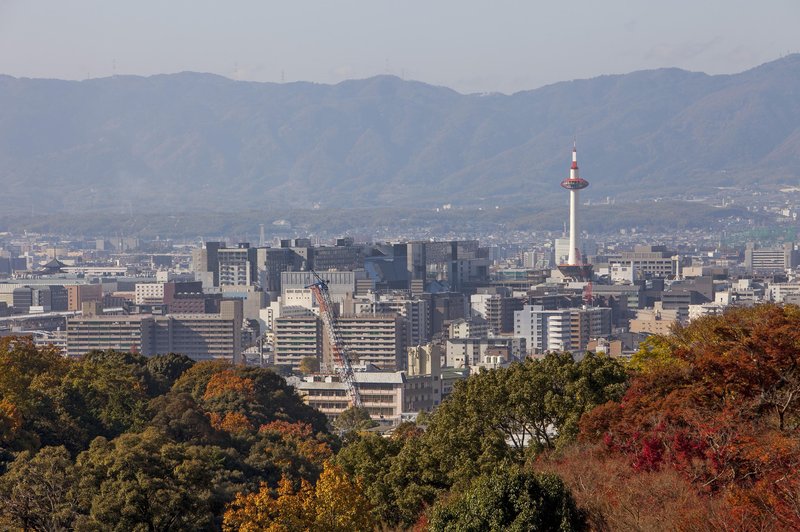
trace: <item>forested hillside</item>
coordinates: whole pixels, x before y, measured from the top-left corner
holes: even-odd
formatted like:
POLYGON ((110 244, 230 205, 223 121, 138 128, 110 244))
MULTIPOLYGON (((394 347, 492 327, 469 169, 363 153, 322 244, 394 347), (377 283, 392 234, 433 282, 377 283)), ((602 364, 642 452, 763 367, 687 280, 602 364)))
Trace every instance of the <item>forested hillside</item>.
POLYGON ((651 337, 629 363, 591 354, 576 363, 569 354, 556 354, 475 375, 460 383, 435 413, 421 416, 417 424, 402 424, 391 437, 380 437, 352 410, 337 427, 329 427, 322 415, 305 406, 283 379, 269 370, 196 362, 175 354, 146 358, 131 353, 93 352, 73 362, 18 337, 0 341, 0 528, 36 530, 375 530, 795 530, 800 528, 800 434, 800 307, 763 305, 699 319, 665 337, 651 337))

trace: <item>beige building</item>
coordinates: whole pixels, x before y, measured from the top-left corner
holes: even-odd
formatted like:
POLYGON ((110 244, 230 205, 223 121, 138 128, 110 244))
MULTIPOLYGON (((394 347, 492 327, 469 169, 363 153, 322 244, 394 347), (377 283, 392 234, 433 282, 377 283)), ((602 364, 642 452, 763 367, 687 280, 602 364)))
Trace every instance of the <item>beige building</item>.
POLYGON ((164 303, 165 289, 165 283, 152 282, 148 283, 135 283, 134 302, 138 305, 152 305, 164 303))
POLYGON ((448 338, 483 338, 488 337, 489 329, 489 325, 487 321, 479 316, 476 316, 469 319, 464 318, 455 320, 448 325, 448 338))
POLYGON ((89 315, 69 318, 67 322, 67 355, 77 357, 91 350, 106 350, 135 351, 147 356, 172 352, 184 354, 195 360, 222 359, 237 362, 242 349, 241 344, 242 310, 240 301, 221 301, 220 314, 178 314, 162 316, 144 315, 89 315))
POLYGON ((674 324, 679 323, 678 309, 663 309, 661 302, 655 302, 653 309, 642 309, 638 310, 635 318, 630 320, 630 324, 629 329, 631 333, 662 334, 660 335, 668 334, 671 328, 674 324))
POLYGON ((649 276, 663 278, 670 278, 681 274, 681 257, 669 251, 663 246, 636 245, 633 251, 628 251, 622 252, 618 263, 635 270, 637 276, 649 276))
MULTIPOLYGON (((342 340, 354 359, 358 364, 371 364, 382 370, 393 371, 404 369, 406 353, 406 341, 405 320, 394 314, 384 314, 366 315, 342 315, 337 320, 337 327, 342 340)), ((327 335, 325 335, 322 364, 324 368, 333 369, 332 353, 327 335)))

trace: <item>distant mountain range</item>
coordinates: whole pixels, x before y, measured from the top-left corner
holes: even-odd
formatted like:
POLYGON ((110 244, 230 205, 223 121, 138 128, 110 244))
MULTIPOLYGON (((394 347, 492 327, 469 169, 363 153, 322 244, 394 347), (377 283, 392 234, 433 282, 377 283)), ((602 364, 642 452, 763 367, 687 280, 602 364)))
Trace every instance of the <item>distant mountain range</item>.
POLYGON ((5 213, 108 211, 171 212, 299 207, 462 204, 492 201, 543 206, 564 195, 558 184, 567 174, 573 136, 577 134, 582 175, 591 182, 587 197, 626 197, 708 191, 711 187, 757 182, 765 184, 797 183, 800 178, 800 55, 792 55, 739 74, 712 76, 675 69, 663 69, 565 82, 514 94, 460 94, 450 89, 384 76, 329 85, 302 83, 275 84, 235 81, 214 75, 187 73, 147 77, 121 76, 77 82, 0 76, 0 209, 5 213))

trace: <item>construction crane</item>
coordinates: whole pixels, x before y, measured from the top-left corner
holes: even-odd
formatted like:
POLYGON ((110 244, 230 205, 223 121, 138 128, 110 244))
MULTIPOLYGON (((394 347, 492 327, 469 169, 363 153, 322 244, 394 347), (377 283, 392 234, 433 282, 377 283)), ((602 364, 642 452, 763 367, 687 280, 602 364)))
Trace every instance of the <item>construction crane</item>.
POLYGON ((312 291, 318 303, 322 320, 330 341, 336 370, 342 380, 346 385, 353 406, 358 408, 362 407, 362 403, 357 382, 356 382, 349 352, 340 334, 335 316, 327 282, 314 271, 310 269, 314 282, 306 287, 312 291))

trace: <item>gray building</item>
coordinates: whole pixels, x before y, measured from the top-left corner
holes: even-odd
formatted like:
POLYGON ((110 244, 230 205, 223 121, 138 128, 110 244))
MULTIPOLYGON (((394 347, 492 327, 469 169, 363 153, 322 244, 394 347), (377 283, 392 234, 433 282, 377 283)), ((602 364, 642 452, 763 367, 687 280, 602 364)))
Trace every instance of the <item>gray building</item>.
POLYGON ((744 266, 747 271, 753 273, 761 273, 763 274, 781 272, 798 266, 798 254, 794 248, 794 244, 790 242, 784 243, 782 247, 768 248, 756 248, 753 242, 746 244, 744 266))

